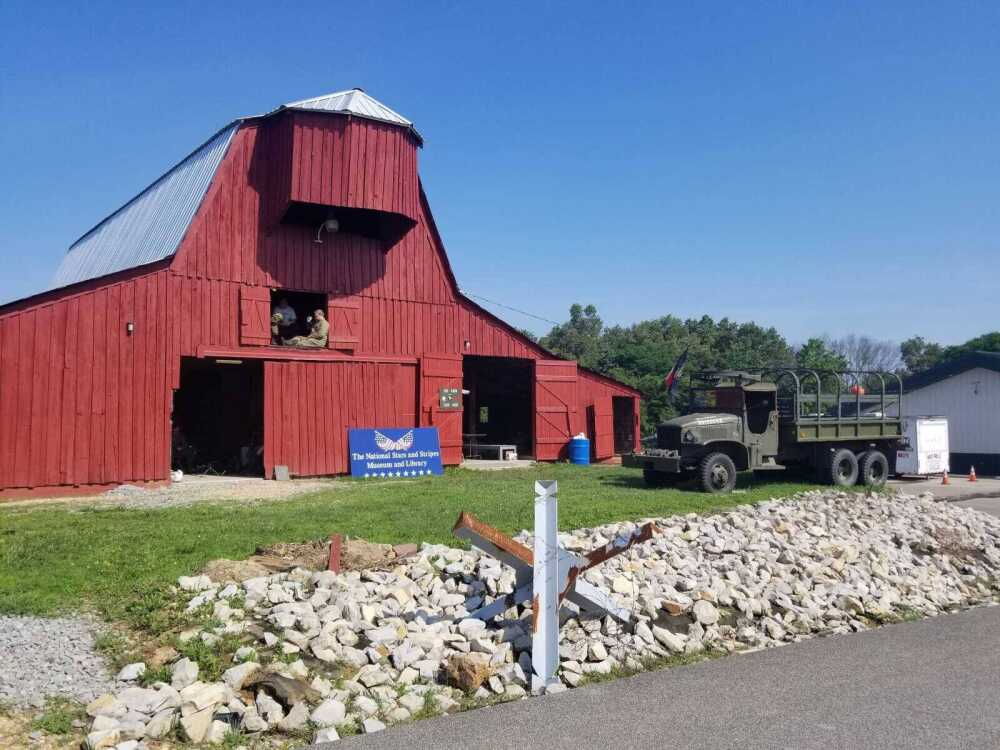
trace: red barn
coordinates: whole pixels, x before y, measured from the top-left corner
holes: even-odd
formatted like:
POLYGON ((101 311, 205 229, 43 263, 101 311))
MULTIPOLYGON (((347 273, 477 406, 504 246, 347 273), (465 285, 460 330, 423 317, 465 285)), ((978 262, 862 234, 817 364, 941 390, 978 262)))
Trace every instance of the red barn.
POLYGON ((551 461, 564 456, 571 435, 587 432, 598 460, 632 449, 638 436, 638 391, 555 357, 460 293, 418 177, 417 153, 423 142, 411 122, 357 89, 284 105, 265 115, 233 121, 70 247, 47 292, 0 307, 0 495, 52 494, 60 488, 95 489, 125 482, 167 481, 172 463, 272 476, 275 466, 287 466, 293 476, 335 475, 348 472, 347 428, 437 426, 445 464, 461 462, 464 434, 479 435, 480 442, 517 445, 520 454, 551 461), (298 326, 313 309, 323 309, 331 325, 326 349, 304 349, 273 344, 270 315, 282 298, 298 313, 298 326), (458 404, 443 404, 443 388, 466 390, 458 404))

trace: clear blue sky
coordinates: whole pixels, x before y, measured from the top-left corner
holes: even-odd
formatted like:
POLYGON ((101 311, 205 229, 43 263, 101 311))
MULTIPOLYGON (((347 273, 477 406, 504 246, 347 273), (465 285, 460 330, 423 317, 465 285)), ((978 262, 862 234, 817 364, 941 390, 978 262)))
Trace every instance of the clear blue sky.
MULTIPOLYGON (((1000 9, 998 3, 652 3, 619 8, 613 3, 239 3, 32 3, 0 2, 0 169, 4 187, 0 210, 0 299, 10 300, 44 289, 69 244, 229 120, 298 99, 358 85, 414 121, 426 140, 420 164, 424 185, 462 287, 558 321, 573 301, 595 304, 608 324, 666 315, 727 317, 775 325, 794 343, 816 334, 864 333, 897 340, 916 334, 951 344, 1000 326, 1000 9)), ((513 324, 544 332, 548 324, 496 309, 513 324)))

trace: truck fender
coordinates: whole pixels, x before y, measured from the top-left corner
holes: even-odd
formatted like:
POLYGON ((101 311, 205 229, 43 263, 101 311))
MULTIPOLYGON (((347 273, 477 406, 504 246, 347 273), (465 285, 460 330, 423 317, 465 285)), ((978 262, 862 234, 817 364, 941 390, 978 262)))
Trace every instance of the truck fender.
POLYGON ((726 453, 733 461, 738 471, 748 470, 749 466, 749 458, 747 446, 735 441, 711 441, 704 444, 704 450, 702 455, 706 455, 710 453, 719 452, 726 453))

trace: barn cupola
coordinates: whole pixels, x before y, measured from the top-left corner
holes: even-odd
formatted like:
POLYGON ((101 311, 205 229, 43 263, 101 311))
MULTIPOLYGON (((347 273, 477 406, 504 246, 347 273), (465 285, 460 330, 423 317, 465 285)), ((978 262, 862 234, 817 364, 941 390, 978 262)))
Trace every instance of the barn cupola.
POLYGON ((384 240, 386 249, 400 239, 417 221, 419 214, 419 187, 417 173, 417 150, 423 142, 413 123, 358 88, 285 104, 261 118, 263 158, 258 160, 258 182, 268 183, 261 193, 269 196, 262 219, 271 225, 309 226, 315 233, 315 241, 321 243, 330 233, 353 234, 384 240))

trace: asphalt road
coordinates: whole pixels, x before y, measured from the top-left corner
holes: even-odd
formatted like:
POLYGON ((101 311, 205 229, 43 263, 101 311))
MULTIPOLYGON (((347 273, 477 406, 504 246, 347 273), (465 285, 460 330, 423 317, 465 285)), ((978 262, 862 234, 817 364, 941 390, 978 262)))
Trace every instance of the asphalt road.
POLYGON ((802 750, 825 748, 1000 748, 1000 607, 986 607, 846 636, 819 638, 779 648, 651 673, 554 695, 396 727, 373 735, 351 738, 323 747, 365 750, 401 750, 466 748, 570 750, 632 748, 783 748, 802 750))
POLYGON ((890 479, 887 486, 892 489, 898 489, 911 494, 919 494, 925 492, 932 492, 937 498, 952 501, 964 500, 976 497, 1000 498, 1000 478, 981 477, 975 482, 969 482, 967 477, 963 475, 951 475, 948 485, 941 485, 941 478, 936 476, 923 479, 909 477, 901 479, 890 479))
POLYGON ((1000 517, 1000 497, 991 496, 993 497, 977 497, 957 502, 958 505, 975 509, 988 514, 1000 517))

